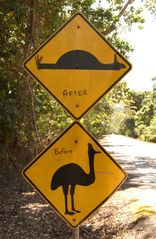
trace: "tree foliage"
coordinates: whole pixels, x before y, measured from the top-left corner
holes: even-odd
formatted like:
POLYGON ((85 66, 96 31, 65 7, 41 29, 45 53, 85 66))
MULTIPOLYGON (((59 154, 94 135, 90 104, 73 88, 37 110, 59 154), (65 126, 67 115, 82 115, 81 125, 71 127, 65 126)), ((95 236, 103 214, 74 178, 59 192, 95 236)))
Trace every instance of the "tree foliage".
POLYGON ((145 6, 156 18, 156 0, 146 0, 145 2, 145 6))
POLYGON ((111 97, 114 97, 115 101, 114 108, 115 109, 112 118, 112 125, 111 129, 113 130, 113 133, 121 134, 136 138, 140 138, 141 140, 145 140, 153 142, 155 142, 156 136, 155 128, 156 102, 156 92, 154 88, 153 91, 144 92, 140 92, 132 91, 127 88, 125 83, 119 85, 117 92, 114 88, 116 94, 112 93, 111 97))
MULTIPOLYGON (((4 156, 13 155, 17 156, 15 149, 21 152, 19 156, 24 155, 25 158, 28 153, 33 157, 47 144, 48 140, 52 140, 64 129, 69 125, 72 120, 69 116, 55 100, 37 83, 24 71, 22 65, 25 59, 35 50, 71 16, 74 12, 79 11, 85 14, 88 19, 115 45, 120 52, 128 56, 128 54, 132 49, 128 43, 118 37, 117 30, 124 22, 124 27, 130 28, 135 23, 142 23, 141 10, 134 8, 133 1, 129 0, 125 2, 124 0, 117 1, 109 0, 106 1, 107 5, 103 6, 99 3, 97 7, 93 8, 94 0, 85 0, 81 1, 69 0, 24 0, 26 1, 18 0, 11 1, 9 0, 0 0, 0 18, 1 22, 0 35, 0 104, 0 149, 4 151, 4 156)), ((88 129, 92 131, 94 135, 98 136, 110 132, 110 128, 109 124, 111 115, 114 111, 112 96, 108 95, 97 104, 82 120, 88 129)), ((116 91, 114 90, 113 94, 119 94, 118 85, 116 91)))
POLYGON ((137 112, 135 116, 135 124, 136 128, 135 130, 138 137, 143 140, 146 140, 155 142, 156 137, 155 128, 154 129, 155 125, 156 106, 156 93, 154 89, 153 91, 149 92, 145 92, 144 97, 144 98, 142 101, 142 106, 137 112))
POLYGON ((110 132, 110 126, 111 128, 110 119, 113 112, 113 106, 112 102, 110 98, 106 96, 102 99, 86 114, 81 121, 88 130, 97 138, 101 137, 101 136, 110 132))

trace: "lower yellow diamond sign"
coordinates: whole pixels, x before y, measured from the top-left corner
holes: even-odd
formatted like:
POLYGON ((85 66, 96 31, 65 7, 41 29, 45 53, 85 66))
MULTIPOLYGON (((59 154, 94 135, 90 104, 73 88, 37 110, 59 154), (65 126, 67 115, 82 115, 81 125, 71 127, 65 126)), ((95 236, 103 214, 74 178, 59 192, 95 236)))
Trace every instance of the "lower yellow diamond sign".
POLYGON ((48 202, 53 208, 71 227, 75 228, 108 199, 117 188, 122 184, 126 177, 126 174, 121 167, 103 148, 78 122, 75 122, 60 136, 40 154, 24 169, 23 174, 25 178, 29 181, 48 202))

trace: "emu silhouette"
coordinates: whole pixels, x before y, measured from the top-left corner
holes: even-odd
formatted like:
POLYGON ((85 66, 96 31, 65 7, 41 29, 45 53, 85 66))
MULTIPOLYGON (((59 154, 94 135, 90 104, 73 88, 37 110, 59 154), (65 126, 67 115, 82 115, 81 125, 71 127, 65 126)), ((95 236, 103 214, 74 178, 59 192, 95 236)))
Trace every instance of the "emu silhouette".
POLYGON ((93 144, 88 143, 88 147, 89 167, 89 173, 87 174, 79 165, 72 163, 65 165, 59 168, 54 174, 51 181, 51 189, 54 190, 61 186, 63 190, 64 197, 65 203, 65 214, 72 215, 76 213, 80 213, 80 211, 75 209, 74 202, 74 197, 75 189, 76 185, 87 186, 93 183, 94 183, 95 179, 94 164, 94 155, 101 152, 97 151, 95 151, 92 145, 93 144), (68 208, 68 195, 69 189, 70 187, 71 203, 71 207, 72 211, 69 211, 68 208))
POLYGON ((67 52, 60 57, 57 61, 56 64, 46 63, 41 63, 41 62, 43 59, 42 55, 40 58, 38 55, 35 57, 36 65, 38 70, 47 69, 61 69, 84 70, 119 70, 123 68, 126 68, 126 66, 118 61, 117 58, 116 54, 114 54, 114 60, 112 63, 104 64, 99 61, 94 55, 86 51, 80 50, 74 50, 67 52))

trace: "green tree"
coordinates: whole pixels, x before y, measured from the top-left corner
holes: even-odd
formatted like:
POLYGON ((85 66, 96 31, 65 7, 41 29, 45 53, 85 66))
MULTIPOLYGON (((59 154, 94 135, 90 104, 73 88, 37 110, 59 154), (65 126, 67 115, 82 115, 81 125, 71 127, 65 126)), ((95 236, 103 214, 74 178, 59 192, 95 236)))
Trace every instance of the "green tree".
POLYGON ((145 131, 144 132, 144 137, 143 138, 144 140, 156 143, 156 117, 154 114, 153 118, 150 123, 150 126, 146 127, 145 131))
MULTIPOLYGON (((28 1, 16 0, 12 1, 6 0, 0 0, 0 15, 1 25, 0 32, 1 36, 0 41, 0 103, 0 147, 6 157, 16 156, 20 158, 22 153, 26 159, 27 154, 34 156, 48 143, 46 139, 50 138, 50 140, 57 136, 62 130, 70 124, 71 119, 53 99, 43 90, 41 86, 32 79, 22 68, 23 61, 42 43, 54 32, 77 10, 82 11, 103 34, 109 36, 109 38, 122 54, 127 54, 131 51, 131 47, 121 39, 117 38, 117 28, 125 22, 124 27, 130 28, 134 23, 143 22, 141 15, 141 9, 134 9, 133 1, 129 0, 126 3, 122 0, 114 2, 113 0, 107 0, 107 7, 105 8, 100 5, 96 8, 91 7, 95 1, 87 0, 80 1, 68 0, 50 0, 46 1, 40 0, 32 0, 28 1)), ((96 115, 99 121, 98 124, 105 126, 104 121, 106 125, 111 115, 106 116, 102 111, 107 111, 107 107, 111 110, 111 104, 107 97, 97 104, 88 117, 88 122, 86 118, 84 123, 91 128, 92 123, 88 123, 95 121, 96 115), (101 116, 103 123, 99 123, 101 116)))
MULTIPOLYGON (((61 3, 66 1, 50 1, 50 3, 43 1, 25 1, 16 0, 14 1, 1 1, 0 8, 1 30, 0 28, 1 37, 0 41, 1 47, 0 57, 1 67, 0 72, 1 76, 0 81, 0 96, 1 102, 0 107, 1 111, 0 122, 1 129, 0 136, 1 148, 7 155, 11 155, 11 149, 15 149, 14 145, 21 147, 25 145, 29 150, 25 150, 36 154, 38 150, 38 146, 42 139, 42 137, 37 126, 38 122, 37 113, 40 107, 39 100, 41 93, 36 89, 41 87, 31 79, 23 69, 22 64, 26 58, 37 46, 43 39, 46 34, 48 35, 48 31, 54 32, 64 20, 63 14, 59 16, 59 13, 63 12, 61 3), (53 24, 48 23, 50 27, 44 27, 47 22, 46 16, 52 21, 53 19, 53 24), (43 26, 41 34, 39 30, 43 26), (51 7, 55 5, 55 8, 51 7), (49 6, 51 10, 49 12, 49 6)), ((45 92, 41 90, 43 97, 47 99, 46 103, 51 101, 45 92)))
POLYGON ((156 0, 145 0, 145 6, 151 13, 152 14, 156 17, 156 0))
POLYGON ((112 133, 120 134, 129 136, 134 137, 135 137, 134 128, 135 128, 134 121, 135 109, 132 91, 128 88, 126 82, 121 82, 115 86, 109 94, 111 99, 114 104, 114 111, 112 115, 111 124, 112 133))
POLYGON ((111 126, 110 122, 111 116, 113 112, 113 105, 111 99, 107 96, 103 98, 83 117, 81 121, 84 126, 97 138, 101 137, 101 136, 110 132, 110 128, 111 126))
POLYGON ((135 116, 135 120, 136 132, 137 136, 143 140, 147 140, 147 139, 146 135, 149 134, 148 129, 150 126, 154 117, 156 109, 155 104, 154 94, 156 94, 152 91, 150 92, 146 92, 145 97, 142 102, 142 106, 137 112, 135 116))

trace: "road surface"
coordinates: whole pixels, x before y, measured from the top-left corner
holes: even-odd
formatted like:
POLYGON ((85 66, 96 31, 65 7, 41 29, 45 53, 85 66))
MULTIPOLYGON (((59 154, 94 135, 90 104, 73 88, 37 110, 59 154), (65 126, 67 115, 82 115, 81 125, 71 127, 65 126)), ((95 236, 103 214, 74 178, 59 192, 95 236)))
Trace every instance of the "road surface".
MULTIPOLYGON (((156 237, 156 144, 152 143, 145 142, 120 135, 108 135, 99 141, 102 145, 125 170, 128 174, 128 177, 124 184, 121 187, 122 190, 117 191, 115 195, 116 199, 121 206, 121 210, 125 210, 127 205, 129 209, 132 213, 133 222, 131 225, 135 225, 135 233, 134 238, 152 239, 156 237), (127 202, 124 204, 124 200, 127 202), (141 234, 138 234, 140 230, 141 234)), ((126 234, 125 238, 131 238, 131 234, 126 234)), ((126 219, 130 220, 129 215, 126 219)), ((132 228, 131 227, 130 224, 128 228, 132 228)))
POLYGON ((152 143, 145 142, 127 137, 119 135, 117 135, 111 134, 113 135, 108 135, 104 137, 104 138, 100 140, 100 144, 118 161, 128 174, 128 178, 125 184, 125 187, 133 187, 151 189, 156 190, 156 144, 152 143))

